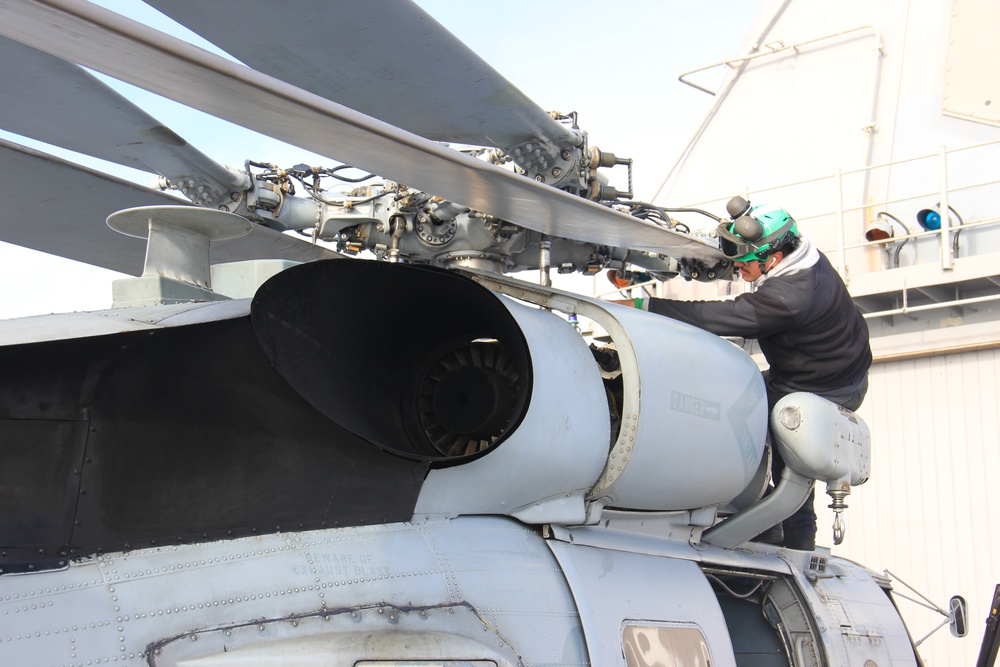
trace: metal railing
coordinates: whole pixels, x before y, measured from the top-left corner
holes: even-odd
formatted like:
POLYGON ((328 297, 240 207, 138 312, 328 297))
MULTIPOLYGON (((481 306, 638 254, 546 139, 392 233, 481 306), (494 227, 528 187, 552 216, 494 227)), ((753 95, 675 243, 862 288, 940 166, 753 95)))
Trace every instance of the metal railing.
MULTIPOLYGON (((833 259, 842 277, 850 284, 848 265, 848 251, 865 248, 882 247, 889 258, 888 247, 907 242, 938 238, 940 270, 952 271, 958 250, 958 236, 964 232, 1000 224, 1000 145, 1000 139, 957 148, 942 147, 938 152, 847 170, 838 170, 831 174, 744 191, 744 196, 752 200, 755 195, 765 194, 773 200, 779 200, 781 192, 794 200, 796 191, 806 192, 809 187, 819 187, 831 195, 818 198, 834 205, 826 209, 806 211, 797 210, 795 218, 800 223, 835 221, 834 244, 825 243, 819 248, 833 259), (906 232, 881 240, 865 240, 864 230, 879 214, 910 205, 916 210, 918 202, 940 211, 940 229, 911 231, 904 225, 906 232), (906 192, 898 180, 892 182, 892 197, 868 198, 876 172, 907 166, 922 167, 921 187, 906 192), (964 221, 951 206, 958 196, 992 187, 999 189, 992 196, 992 212, 964 221), (962 154, 970 154, 982 150, 982 177, 955 184, 949 158, 962 154), (845 200, 845 182, 852 177, 861 177, 860 201, 850 202, 845 200), (856 240, 849 239, 850 233, 857 233, 856 240), (995 152, 991 155, 986 155, 991 148, 995 152), (848 221, 856 227, 851 231, 848 221)), ((907 287, 903 284, 904 307, 867 314, 872 318, 998 300, 1000 295, 981 297, 914 306, 905 305, 907 287)), ((710 209, 724 205, 728 196, 694 204, 687 207, 710 209)), ((982 195, 980 205, 991 197, 982 195)), ((887 175, 884 180, 887 185, 891 181, 887 175)), ((888 268, 895 268, 890 260, 888 268)))

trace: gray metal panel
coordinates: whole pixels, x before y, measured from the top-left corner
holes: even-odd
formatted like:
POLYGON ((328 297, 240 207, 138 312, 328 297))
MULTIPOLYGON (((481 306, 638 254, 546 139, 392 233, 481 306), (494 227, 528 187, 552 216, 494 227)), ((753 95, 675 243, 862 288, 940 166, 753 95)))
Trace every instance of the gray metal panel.
POLYGON ((250 300, 237 300, 169 305, 156 307, 43 315, 12 319, 0 320, 0 346, 17 345, 115 334, 130 331, 153 330, 165 327, 180 326, 244 317, 249 314, 250 300))
POLYGON ((838 560, 830 560, 828 570, 833 575, 811 581, 798 572, 795 577, 801 594, 816 616, 815 622, 823 639, 823 645, 831 664, 863 666, 872 664, 902 666, 916 664, 911 640, 891 601, 865 568, 857 564, 838 560))
POLYGON ((86 663, 175 664, 174 659, 221 654, 227 649, 297 638, 314 650, 301 657, 310 664, 351 665, 360 657, 401 658, 378 653, 382 643, 359 641, 367 637, 418 632, 446 632, 489 645, 493 653, 509 658, 499 665, 582 665, 588 662, 573 601, 559 567, 537 533, 506 519, 489 518, 419 524, 397 524, 278 534, 217 542, 145 549, 75 562, 64 570, 14 577, 0 576, 0 612, 4 619, 0 665, 86 663), (323 645, 318 639, 355 635, 355 655, 336 656, 338 644, 323 645), (142 654, 154 642, 164 647, 161 653, 147 663, 142 654))
MULTIPOLYGON (((16 345, 114 334, 132 331, 158 328, 157 325, 132 319, 134 311, 130 310, 82 312, 34 316, 0 320, 0 346, 16 345)), ((186 304, 182 306, 165 306, 165 308, 186 308, 191 306, 186 304)))
POLYGON ((621 640, 623 622, 630 619, 694 624, 702 631, 711 649, 713 667, 735 667, 730 637, 720 607, 708 581, 695 563, 688 561, 616 551, 610 551, 550 540, 548 544, 566 575, 578 607, 592 664, 605 666, 624 665, 621 640))
POLYGON ((529 523, 582 523, 585 519, 584 497, 605 464, 608 455, 609 431, 608 405, 599 371, 591 353, 576 331, 551 313, 501 298, 501 302, 515 318, 530 347, 533 385, 530 405, 523 420, 509 438, 488 455, 468 463, 430 471, 415 508, 416 515, 430 514, 454 516, 460 514, 495 513, 511 514, 529 523))
POLYGON ((605 317, 591 316, 610 332, 618 347, 625 377, 622 431, 603 474, 591 496, 611 498, 611 506, 658 510, 690 509, 728 503, 749 484, 763 454, 767 414, 763 383, 757 366, 741 349, 701 329, 639 310, 610 306, 605 317), (617 336, 609 325, 611 315, 627 330, 627 337, 617 336), (714 360, 712 365, 704 364, 705 359, 714 360))

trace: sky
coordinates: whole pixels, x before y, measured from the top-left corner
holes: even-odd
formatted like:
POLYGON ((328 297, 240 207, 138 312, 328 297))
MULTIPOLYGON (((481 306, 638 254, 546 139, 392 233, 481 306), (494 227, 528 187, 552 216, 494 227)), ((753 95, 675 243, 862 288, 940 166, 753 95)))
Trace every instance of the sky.
MULTIPOLYGON (((614 4, 601 0, 579 0, 571 4, 522 0, 487 1, 417 0, 419 4, 545 110, 578 111, 580 126, 589 133, 591 145, 634 160, 636 198, 649 200, 710 107, 713 97, 679 82, 677 75, 740 54, 752 18, 758 10, 761 0, 621 0, 614 4)), ((122 276, 106 270, 0 243, 0 318, 109 308, 111 300, 111 281, 122 276)), ((116 88, 203 152, 223 163, 241 165, 247 158, 290 166, 302 162, 330 167, 336 162, 277 142, 120 83, 116 88)), ((137 0, 102 0, 99 4, 202 45, 198 40, 137 0)), ((152 176, 73 155, 0 131, 1 137, 84 163, 146 185, 152 176)), ((612 171, 612 184, 625 185, 623 168, 612 171)), ((725 68, 699 80, 703 83, 720 82, 725 68)))

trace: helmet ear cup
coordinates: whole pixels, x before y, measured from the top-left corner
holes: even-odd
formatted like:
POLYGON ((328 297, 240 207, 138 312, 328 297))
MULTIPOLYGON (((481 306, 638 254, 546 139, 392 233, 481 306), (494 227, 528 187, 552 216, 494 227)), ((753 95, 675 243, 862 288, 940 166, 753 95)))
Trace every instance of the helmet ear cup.
POLYGON ((730 199, 726 206, 728 215, 731 219, 735 219, 750 212, 751 208, 750 202, 744 198, 739 196, 737 196, 730 199))
POLYGON ((757 219, 748 215, 743 215, 736 219, 733 226, 733 232, 743 239, 748 242, 753 242, 758 240, 763 236, 764 228, 757 219))

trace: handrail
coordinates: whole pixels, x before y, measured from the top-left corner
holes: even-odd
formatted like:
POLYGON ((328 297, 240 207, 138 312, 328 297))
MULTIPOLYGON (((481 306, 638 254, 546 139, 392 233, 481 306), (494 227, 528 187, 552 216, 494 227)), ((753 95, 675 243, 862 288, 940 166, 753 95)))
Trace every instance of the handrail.
MULTIPOLYGON (((821 249, 832 258, 846 283, 851 277, 848 272, 848 252, 866 248, 889 249, 912 239, 918 243, 929 238, 939 238, 940 270, 946 272, 953 270, 957 259, 959 235, 979 228, 1000 225, 1000 218, 984 198, 975 195, 976 190, 988 194, 1000 185, 1000 168, 995 167, 1000 139, 953 148, 942 146, 935 152, 827 174, 775 185, 745 190, 744 194, 748 199, 756 195, 819 191, 820 196, 812 200, 820 203, 821 210, 814 209, 795 216, 799 223, 806 221, 830 223, 821 249), (940 228, 936 230, 919 229, 882 240, 866 241, 859 229, 855 238, 852 225, 869 223, 873 215, 906 208, 906 203, 912 202, 914 208, 928 208, 931 202, 941 211, 949 211, 948 202, 956 203, 956 193, 971 193, 981 210, 971 219, 964 220, 943 214, 940 228), (895 182, 891 195, 878 200, 865 200, 866 194, 855 195, 853 182, 863 175, 905 164, 920 174, 919 178, 895 182), (852 185, 849 197, 859 197, 859 203, 845 204, 845 186, 849 181, 852 185), (968 159, 949 161, 950 156, 969 153, 968 159), (961 173, 961 182, 953 183, 955 174, 961 173), (987 159, 981 159, 974 151, 980 151, 987 159), (976 168, 982 162, 984 169, 976 168)), ((949 301, 911 306, 906 302, 907 288, 903 285, 903 307, 868 313, 864 316, 870 319, 987 302, 1000 301, 1000 294, 956 299, 949 301)), ((726 201, 728 196, 686 205, 690 208, 712 208, 726 201)), ((918 255, 919 265, 934 264, 924 253, 918 255)))
MULTIPOLYGON (((913 306, 906 305, 899 308, 862 314, 865 319, 873 319, 883 317, 898 315, 904 315, 916 312, 920 312, 945 308, 954 308, 1000 300, 1000 294, 995 294, 978 297, 973 297, 932 303, 913 306)), ((906 288, 903 292, 905 304, 906 288)))
MULTIPOLYGON (((844 169, 839 172, 842 177, 935 158, 940 158, 941 151, 850 169, 844 169)), ((829 180, 837 176, 833 173, 778 184, 747 191, 748 194, 778 190, 784 190, 803 185, 829 180)), ((884 205, 888 203, 896 203, 925 196, 935 196, 939 191, 929 191, 918 195, 892 200, 887 200, 879 202, 870 202, 861 206, 843 209, 846 211, 859 210, 873 206, 884 205)), ((966 151, 987 148, 991 146, 1000 146, 1000 139, 954 148, 950 148, 945 151, 949 155, 966 151)), ((690 208, 707 208, 714 203, 728 201, 731 194, 685 205, 690 208)), ((965 189, 1000 183, 1000 178, 950 189, 952 192, 965 189)), ((797 219, 807 219, 821 216, 815 215, 797 219)), ((832 211, 821 215, 831 215, 837 211, 832 211)))
MULTIPOLYGON (((866 241, 856 243, 845 246, 846 249, 852 249, 882 245, 889 245, 906 240, 939 236, 939 231, 923 231, 895 236, 884 240, 866 241)), ((955 232, 973 229, 980 227, 991 226, 1000 223, 1000 217, 993 217, 971 222, 964 222, 955 232)))
MULTIPOLYGON (((845 216, 849 214, 879 209, 905 202, 936 198, 940 210, 947 210, 948 199, 957 192, 963 192, 1000 184, 1000 176, 954 186, 949 183, 948 156, 964 152, 1000 146, 1000 139, 954 148, 941 147, 937 152, 846 170, 838 170, 833 173, 745 191, 748 198, 756 193, 787 191, 802 186, 830 181, 834 190, 835 208, 795 216, 799 223, 836 216, 838 228, 835 247, 820 248, 829 252, 836 252, 838 269, 844 276, 846 269, 846 251, 854 249, 895 242, 904 239, 937 236, 941 238, 941 266, 944 271, 952 269, 954 259, 952 237, 964 230, 977 227, 998 224, 1000 218, 991 218, 965 223, 957 228, 951 225, 949 216, 942 216, 941 228, 935 231, 919 232, 882 241, 848 242, 845 216), (905 164, 911 164, 936 158, 938 165, 938 188, 921 190, 892 198, 866 201, 856 205, 845 206, 843 185, 846 177, 905 164)), ((688 205, 694 208, 708 208, 726 198, 719 198, 688 205)))
POLYGON ((880 30, 873 26, 864 25, 856 27, 851 29, 798 42, 791 45, 782 45, 775 49, 769 44, 763 44, 770 50, 736 58, 727 59, 683 73, 677 78, 680 82, 714 96, 718 94, 684 78, 689 75, 723 66, 729 67, 790 50, 798 51, 801 47, 862 31, 870 31, 875 35, 876 49, 881 53, 883 46, 880 30))

